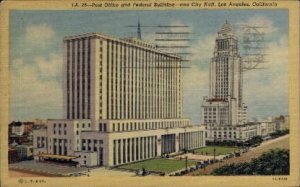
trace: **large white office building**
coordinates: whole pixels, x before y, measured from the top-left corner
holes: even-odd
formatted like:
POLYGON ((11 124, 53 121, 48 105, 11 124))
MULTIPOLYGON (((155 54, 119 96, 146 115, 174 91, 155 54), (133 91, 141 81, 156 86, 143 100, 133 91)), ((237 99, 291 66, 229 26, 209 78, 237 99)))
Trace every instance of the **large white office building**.
POLYGON ((121 39, 99 33, 88 33, 86 34, 65 37, 63 41, 64 49, 64 72, 63 93, 64 119, 56 119, 48 120, 46 128, 34 131, 34 154, 36 159, 63 159, 75 161, 87 166, 113 166, 142 160, 204 146, 205 142, 204 126, 193 126, 189 120, 182 117, 182 80, 181 57, 165 53, 159 50, 153 45, 138 39, 121 39))

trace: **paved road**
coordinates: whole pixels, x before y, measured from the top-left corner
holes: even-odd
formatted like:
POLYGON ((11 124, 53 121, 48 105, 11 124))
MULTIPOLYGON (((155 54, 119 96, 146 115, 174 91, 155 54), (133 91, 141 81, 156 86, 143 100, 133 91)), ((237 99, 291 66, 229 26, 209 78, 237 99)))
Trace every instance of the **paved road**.
POLYGON ((90 177, 111 176, 135 176, 134 172, 121 171, 114 169, 109 169, 104 167, 94 168, 89 169, 84 167, 77 168, 73 167, 54 164, 48 163, 39 162, 32 160, 30 161, 25 161, 12 164, 9 165, 10 170, 9 171, 11 177, 47 177, 62 176, 60 175, 66 176, 77 173, 85 173, 80 177, 90 177))
POLYGON ((12 177, 53 177, 50 175, 48 175, 44 174, 46 175, 39 173, 33 173, 25 171, 23 171, 11 170, 10 168, 9 172, 9 176, 12 177))
MULTIPOLYGON (((32 174, 30 173, 36 174, 40 174, 44 176, 46 175, 49 176, 67 176, 71 174, 78 173, 85 173, 89 170, 87 168, 81 167, 79 168, 62 165, 54 164, 55 163, 40 162, 33 160, 29 160, 31 161, 25 161, 14 163, 9 165, 10 170, 18 171, 20 172, 15 172, 15 174, 21 174, 22 171, 24 171, 25 175, 32 174)), ((12 174, 14 173, 13 171, 12 174)))
POLYGON ((193 176, 210 174, 214 169, 230 164, 234 163, 249 162, 254 158, 256 158, 263 154, 265 152, 271 149, 280 148, 284 148, 289 149, 289 135, 286 135, 281 137, 264 142, 259 146, 250 150, 249 152, 243 154, 239 157, 235 157, 227 160, 226 161, 213 164, 206 167, 205 170, 203 169, 198 170, 194 172, 188 173, 187 175, 193 176))

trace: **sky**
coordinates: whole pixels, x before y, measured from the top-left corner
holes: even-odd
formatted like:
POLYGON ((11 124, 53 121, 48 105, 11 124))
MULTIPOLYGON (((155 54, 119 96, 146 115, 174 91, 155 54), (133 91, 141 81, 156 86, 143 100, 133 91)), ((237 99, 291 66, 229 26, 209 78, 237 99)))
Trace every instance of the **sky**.
POLYGON ((164 25, 188 25, 187 30, 191 32, 190 40, 187 44, 191 53, 188 57, 191 61, 184 64, 187 68, 183 69, 183 109, 184 117, 190 118, 194 124, 199 124, 202 99, 208 95, 209 81, 208 77, 210 60, 213 54, 215 36, 227 19, 239 36, 240 31, 238 25, 245 24, 265 27, 259 31, 266 33, 266 55, 267 63, 263 63, 263 69, 253 70, 244 72, 243 79, 243 93, 244 101, 248 107, 248 119, 262 119, 269 116, 288 114, 288 10, 194 10, 118 11, 99 10, 95 11, 27 11, 15 10, 10 12, 10 74, 11 78, 10 87, 10 120, 28 121, 36 118, 49 119, 62 118, 62 40, 64 36, 90 32, 99 32, 122 37, 136 36, 136 28, 127 25, 137 25, 138 18, 142 26, 142 37, 145 41, 154 42, 155 33, 159 28, 143 26, 164 25))

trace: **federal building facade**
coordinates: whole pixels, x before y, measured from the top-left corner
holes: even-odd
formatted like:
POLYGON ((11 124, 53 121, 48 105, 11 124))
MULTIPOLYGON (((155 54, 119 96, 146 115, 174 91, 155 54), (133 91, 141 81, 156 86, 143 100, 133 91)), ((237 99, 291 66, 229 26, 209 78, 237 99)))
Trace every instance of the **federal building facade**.
POLYGON ((126 39, 121 39, 101 33, 88 33, 86 34, 65 37, 63 41, 64 54, 63 95, 64 119, 54 119, 48 120, 46 128, 34 131, 34 154, 36 159, 65 159, 75 161, 87 166, 113 166, 147 159, 205 146, 205 139, 204 126, 193 126, 189 119, 183 118, 182 111, 182 80, 181 57, 165 53, 159 50, 153 45, 134 38, 126 39))

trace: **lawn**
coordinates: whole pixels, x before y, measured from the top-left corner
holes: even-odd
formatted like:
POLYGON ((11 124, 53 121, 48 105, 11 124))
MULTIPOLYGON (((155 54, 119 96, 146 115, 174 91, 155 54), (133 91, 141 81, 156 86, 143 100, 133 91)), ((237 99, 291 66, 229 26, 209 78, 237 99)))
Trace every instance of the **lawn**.
POLYGON ((221 155, 223 155, 231 153, 237 150, 239 150, 239 148, 238 147, 234 147, 218 146, 208 146, 206 147, 200 148, 195 150, 195 154, 197 154, 206 155, 206 152, 208 156, 209 155, 214 155, 214 147, 216 148, 216 156, 221 155))
MULTIPOLYGON (((154 159, 138 162, 130 164, 123 165, 118 168, 131 169, 132 169, 136 170, 144 168, 148 171, 153 171, 169 173, 185 168, 185 160, 174 160, 162 158, 158 158, 154 159)), ((188 166, 195 165, 196 163, 192 161, 188 161, 188 166)))

